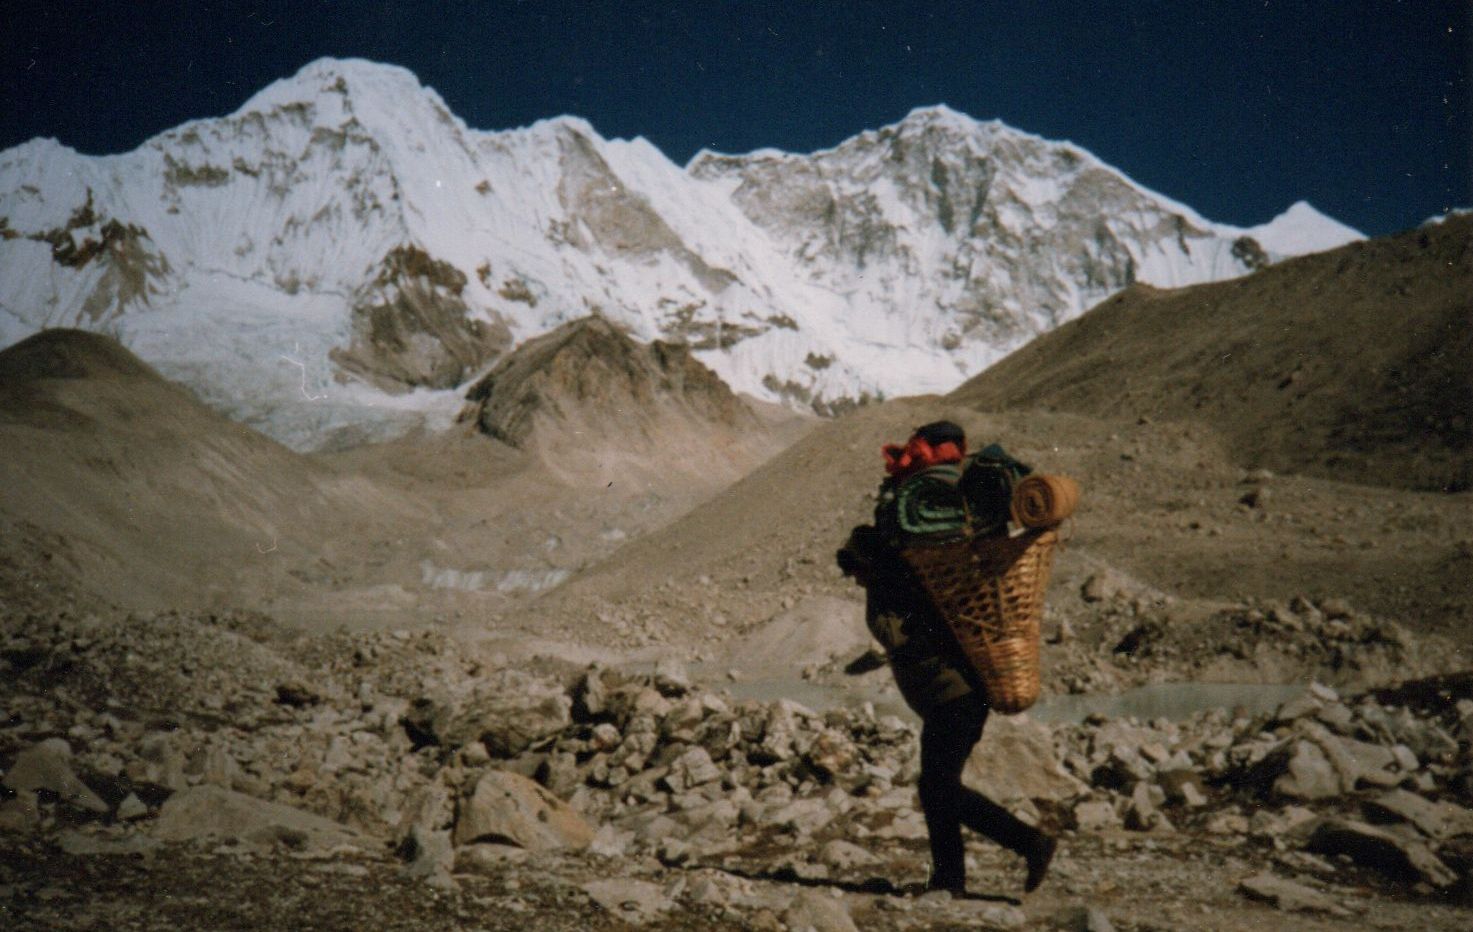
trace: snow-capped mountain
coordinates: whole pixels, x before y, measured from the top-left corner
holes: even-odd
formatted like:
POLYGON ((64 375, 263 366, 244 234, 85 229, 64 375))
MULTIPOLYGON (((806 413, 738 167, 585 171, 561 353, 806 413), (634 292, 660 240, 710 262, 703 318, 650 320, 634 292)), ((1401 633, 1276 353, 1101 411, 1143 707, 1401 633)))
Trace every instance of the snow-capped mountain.
POLYGON ((111 333, 167 375, 193 387, 206 401, 301 449, 394 430, 429 415, 448 421, 460 407, 458 391, 511 347, 577 317, 600 314, 642 339, 682 341, 738 391, 826 410, 878 396, 948 390, 1015 347, 1135 280, 1170 287, 1235 276, 1282 256, 1331 248, 1360 235, 1300 203, 1271 223, 1251 230, 1222 226, 1141 187, 1081 149, 934 106, 810 156, 766 150, 739 156, 703 152, 681 169, 645 140, 604 140, 582 119, 563 117, 500 133, 471 130, 408 70, 363 61, 322 59, 263 90, 230 116, 182 124, 127 154, 92 158, 39 138, 0 154, 0 346, 46 327, 77 326, 111 333))

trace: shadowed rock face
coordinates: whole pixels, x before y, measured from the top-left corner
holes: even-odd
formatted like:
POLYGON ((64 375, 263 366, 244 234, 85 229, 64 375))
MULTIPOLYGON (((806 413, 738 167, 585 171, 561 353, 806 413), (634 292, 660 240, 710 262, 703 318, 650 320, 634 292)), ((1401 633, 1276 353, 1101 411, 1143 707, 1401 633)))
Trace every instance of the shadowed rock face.
POLYGON ((737 280, 729 271, 711 266, 689 248, 641 194, 630 191, 599 154, 590 139, 576 132, 568 132, 559 137, 563 173, 558 188, 559 202, 587 229, 601 249, 612 257, 646 259, 659 253, 666 253, 689 269, 707 290, 717 293, 737 280))
POLYGON ((332 360, 346 372, 366 379, 379 387, 391 391, 418 387, 449 388, 461 383, 471 372, 508 347, 511 334, 503 321, 487 323, 472 316, 462 296, 468 279, 461 271, 413 246, 399 246, 387 253, 373 282, 362 290, 352 309, 352 337, 350 346, 333 350, 332 360))
MULTIPOLYGON (((85 202, 76 208, 63 226, 27 234, 25 238, 50 245, 52 262, 60 268, 91 274, 78 296, 80 302, 75 313, 75 324, 104 325, 124 314, 131 305, 148 305, 151 297, 167 289, 172 271, 169 261, 154 245, 148 231, 141 226, 100 215, 94 205, 93 191, 88 187, 85 202)), ((10 230, 7 223, 0 225, 0 239, 17 239, 23 235, 10 230)))
POLYGON ((659 341, 646 345, 635 342, 603 318, 593 317, 576 320, 517 349, 470 389, 466 398, 473 403, 461 420, 473 419, 482 431, 518 448, 527 445, 541 419, 590 421, 609 436, 624 435, 631 430, 653 437, 661 420, 689 415, 715 426, 735 426, 752 422, 750 411, 713 372, 691 356, 687 347, 659 341))

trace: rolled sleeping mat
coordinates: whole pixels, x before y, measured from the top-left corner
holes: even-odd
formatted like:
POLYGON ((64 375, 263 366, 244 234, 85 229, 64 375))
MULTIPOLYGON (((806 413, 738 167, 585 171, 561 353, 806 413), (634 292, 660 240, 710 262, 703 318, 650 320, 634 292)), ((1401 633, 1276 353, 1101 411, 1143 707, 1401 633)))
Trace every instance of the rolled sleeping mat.
POLYGON ((1011 506, 1012 519, 1019 525, 1026 528, 1048 527, 1059 524, 1071 515, 1077 506, 1080 494, 1079 486, 1073 479, 1062 475, 1035 475, 1024 477, 1014 488, 1011 506))

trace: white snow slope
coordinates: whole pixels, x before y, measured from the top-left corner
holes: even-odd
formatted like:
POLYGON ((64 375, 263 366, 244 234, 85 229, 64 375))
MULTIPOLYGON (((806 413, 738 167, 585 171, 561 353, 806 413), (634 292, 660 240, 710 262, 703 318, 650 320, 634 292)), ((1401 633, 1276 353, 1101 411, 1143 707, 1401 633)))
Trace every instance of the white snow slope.
POLYGON ((869 398, 948 390, 1024 342, 1136 280, 1167 287, 1232 277, 1280 257, 1328 249, 1361 236, 1301 202, 1267 225, 1247 230, 1220 225, 1138 185, 1081 149, 934 106, 810 156, 765 150, 742 156, 701 153, 682 169, 644 140, 604 140, 582 119, 563 117, 500 133, 471 130, 407 70, 364 61, 323 59, 266 88, 230 116, 182 124, 127 154, 89 158, 43 138, 0 153, 0 347, 47 327, 80 327, 111 333, 168 376, 189 385, 207 402, 301 450, 344 443, 454 416, 462 388, 511 347, 573 318, 599 312, 643 340, 683 341, 738 391, 826 411, 869 398))

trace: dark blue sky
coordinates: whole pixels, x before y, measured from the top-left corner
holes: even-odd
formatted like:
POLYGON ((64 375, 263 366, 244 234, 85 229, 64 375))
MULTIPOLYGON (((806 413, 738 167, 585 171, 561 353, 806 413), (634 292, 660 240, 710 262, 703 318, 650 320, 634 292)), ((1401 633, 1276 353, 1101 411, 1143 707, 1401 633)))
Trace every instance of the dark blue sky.
POLYGON ((1473 136, 1469 85, 1471 4, 1465 0, 1141 2, 907 2, 903 0, 729 2, 282 2, 74 3, 8 0, 0 41, 0 149, 42 134, 89 153, 121 152, 186 119, 227 114, 262 86, 323 55, 363 57, 410 67, 474 128, 500 129, 563 113, 582 115, 607 137, 645 136, 682 165, 701 146, 736 153, 766 146, 807 152, 903 117, 913 107, 938 103, 1052 138, 1073 140, 1145 185, 1190 205, 1211 219, 1245 225, 1262 222, 1300 198, 1372 236, 1407 228, 1450 207, 1473 205, 1473 136))

